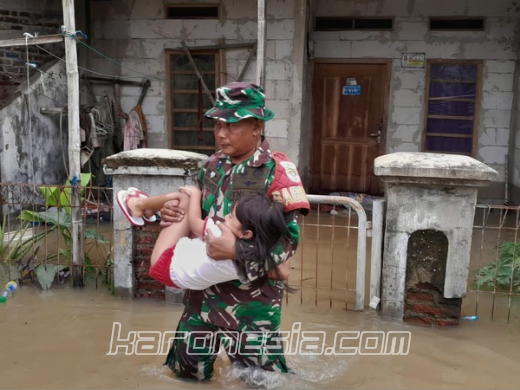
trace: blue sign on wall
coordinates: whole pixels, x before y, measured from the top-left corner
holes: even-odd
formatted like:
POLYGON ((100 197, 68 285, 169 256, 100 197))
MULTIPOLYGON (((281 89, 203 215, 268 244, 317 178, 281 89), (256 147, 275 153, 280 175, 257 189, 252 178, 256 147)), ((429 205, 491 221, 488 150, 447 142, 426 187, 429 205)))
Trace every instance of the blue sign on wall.
POLYGON ((361 86, 359 85, 345 85, 343 88, 343 95, 355 96, 356 95, 361 95, 361 86))

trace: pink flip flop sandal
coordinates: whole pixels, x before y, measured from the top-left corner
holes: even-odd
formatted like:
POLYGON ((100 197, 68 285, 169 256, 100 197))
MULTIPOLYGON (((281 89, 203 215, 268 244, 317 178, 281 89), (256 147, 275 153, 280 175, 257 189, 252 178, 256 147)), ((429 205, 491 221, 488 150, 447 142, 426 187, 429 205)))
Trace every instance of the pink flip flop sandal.
POLYGON ((132 214, 129 208, 127 203, 130 198, 135 197, 139 197, 140 195, 135 194, 125 190, 118 191, 117 198, 116 198, 121 210, 130 223, 134 226, 144 226, 144 220, 142 217, 138 217, 132 214))
MULTIPOLYGON (((148 197, 150 196, 146 193, 142 191, 137 188, 133 187, 129 187, 127 191, 131 194, 134 195, 142 197, 148 197)), ((156 215, 152 215, 151 217, 147 217, 144 215, 143 214, 142 219, 147 223, 152 223, 156 222, 157 218, 156 215)))

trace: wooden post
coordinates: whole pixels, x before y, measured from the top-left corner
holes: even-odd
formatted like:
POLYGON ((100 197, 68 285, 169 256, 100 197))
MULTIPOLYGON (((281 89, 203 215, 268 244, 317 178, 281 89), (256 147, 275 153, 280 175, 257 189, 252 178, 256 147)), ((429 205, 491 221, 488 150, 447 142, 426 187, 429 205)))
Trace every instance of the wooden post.
POLYGON ((19 38, 3 40, 0 40, 0 47, 9 47, 30 45, 38 45, 50 43, 63 42, 63 35, 48 35, 46 36, 29 37, 26 41, 26 38, 19 38))
MULTIPOLYGON (((80 178, 81 176, 80 149, 81 143, 79 117, 79 79, 77 63, 77 56, 76 39, 65 36, 66 69, 67 73, 68 97, 68 120, 69 172, 71 184, 76 183, 77 187, 72 189, 71 194, 72 243, 72 257, 73 263, 72 270, 74 287, 83 287, 84 242, 83 223, 81 208, 80 178)), ((62 0, 64 24, 66 30, 73 33, 76 31, 75 22, 74 0, 62 0)))
MULTIPOLYGON (((226 75, 226 54, 224 49, 220 49, 219 51, 218 60, 218 75, 219 75, 216 80, 216 85, 218 88, 218 86, 227 84, 226 75)), ((218 41, 219 46, 224 47, 225 47, 225 38, 221 37, 218 41)))
POLYGON ((258 0, 258 26, 257 49, 257 78, 256 83, 260 86, 265 87, 265 58, 266 24, 265 17, 266 13, 265 0, 258 0))

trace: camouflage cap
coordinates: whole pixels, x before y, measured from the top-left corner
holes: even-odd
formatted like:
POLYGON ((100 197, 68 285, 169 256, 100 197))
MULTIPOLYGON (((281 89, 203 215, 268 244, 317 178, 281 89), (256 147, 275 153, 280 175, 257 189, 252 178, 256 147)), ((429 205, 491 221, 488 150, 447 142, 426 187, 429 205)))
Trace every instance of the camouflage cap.
POLYGON ((204 116, 209 118, 221 120, 230 123, 235 123, 243 119, 250 118, 256 118, 264 121, 268 121, 274 117, 274 113, 265 106, 265 97, 263 88, 257 85, 243 82, 234 82, 217 88, 215 106, 206 112, 204 116))

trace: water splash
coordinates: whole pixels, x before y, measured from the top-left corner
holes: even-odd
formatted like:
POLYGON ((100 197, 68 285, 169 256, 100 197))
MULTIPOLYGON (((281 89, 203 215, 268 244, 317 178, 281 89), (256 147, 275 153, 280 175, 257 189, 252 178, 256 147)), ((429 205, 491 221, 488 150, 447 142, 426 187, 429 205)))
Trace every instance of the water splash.
MULTIPOLYGON (((245 367, 235 364, 224 364, 216 370, 217 374, 218 380, 225 388, 232 389, 244 388, 244 385, 251 388, 274 389, 272 388, 293 389, 312 389, 321 387, 326 388, 326 385, 334 382, 342 377, 348 369, 355 356, 342 356, 338 358, 337 356, 313 355, 296 355, 286 357, 290 372, 286 373, 269 372, 256 367, 245 367)), ((229 361, 227 357, 220 355, 219 358, 229 361)))

